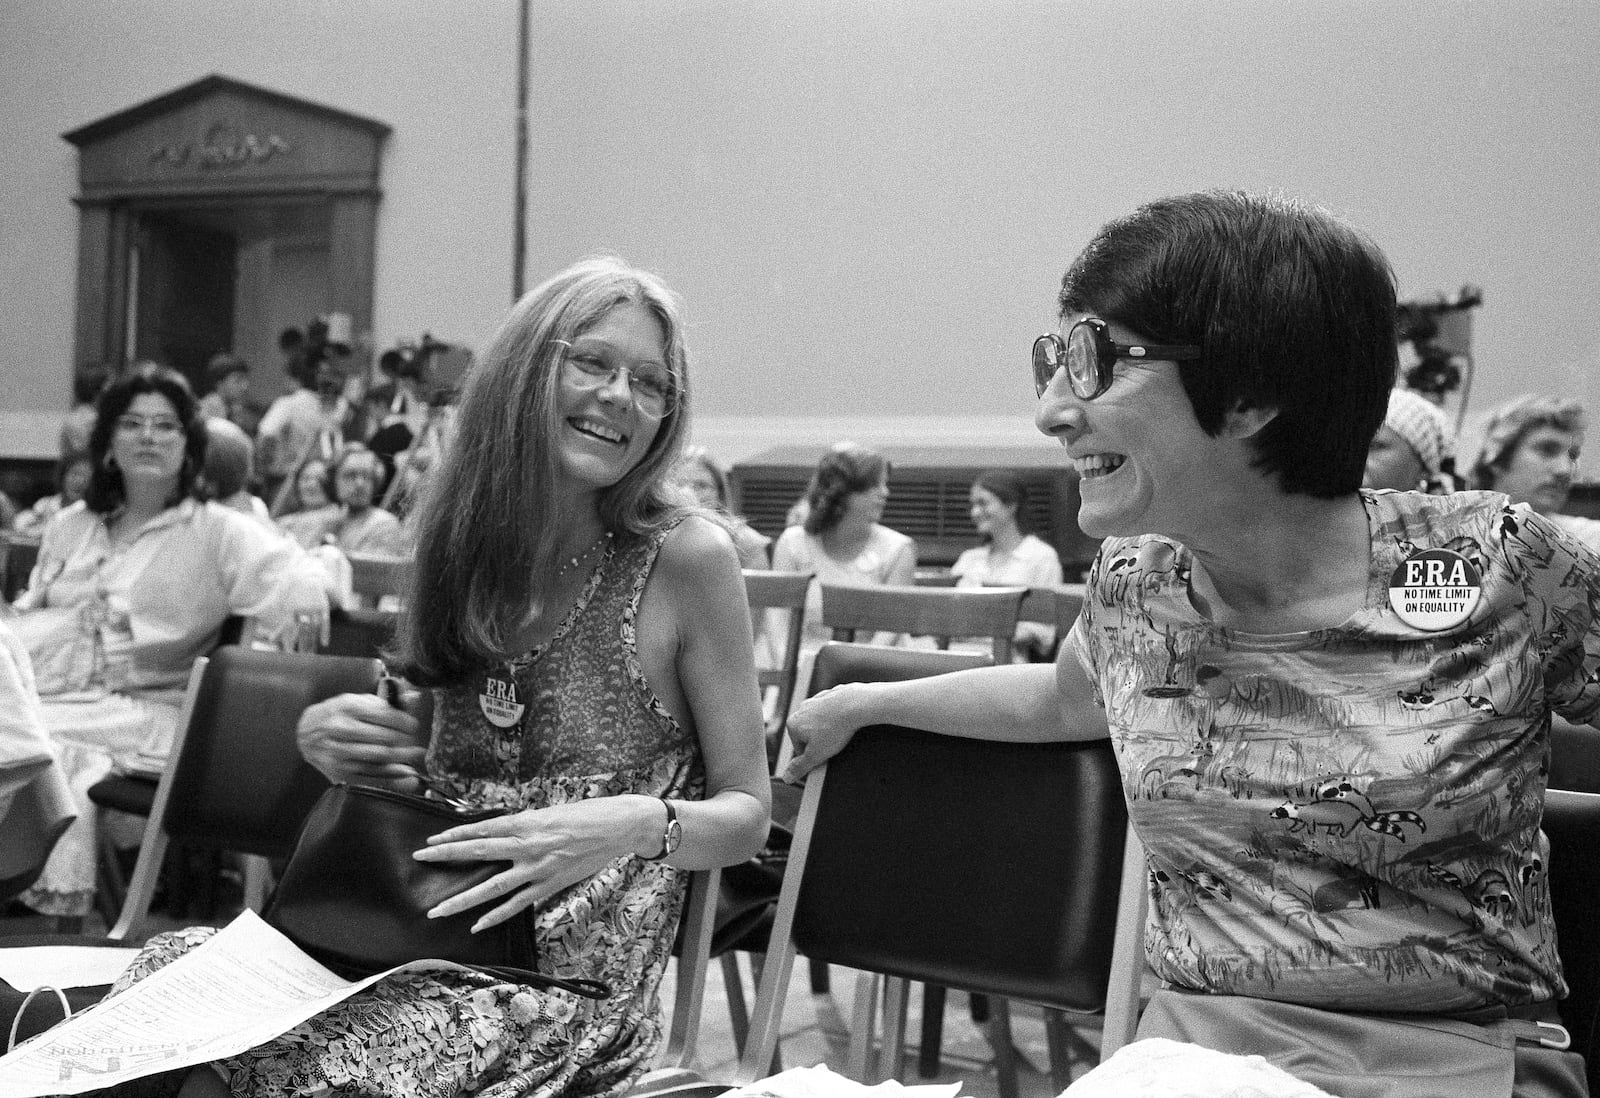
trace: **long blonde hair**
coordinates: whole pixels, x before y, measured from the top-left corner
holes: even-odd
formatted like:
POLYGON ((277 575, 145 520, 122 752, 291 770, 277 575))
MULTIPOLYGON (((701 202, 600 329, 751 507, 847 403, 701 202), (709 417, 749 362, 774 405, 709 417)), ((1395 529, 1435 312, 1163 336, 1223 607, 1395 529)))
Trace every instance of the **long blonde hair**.
POLYGON ((581 261, 536 287, 515 304, 469 376, 444 458, 429 478, 417 511, 415 568, 394 654, 405 675, 420 686, 459 682, 485 664, 504 657, 522 621, 541 608, 545 586, 554 577, 564 516, 555 513, 557 466, 553 449, 560 357, 555 341, 571 341, 620 304, 637 304, 649 309, 664 328, 667 364, 678 378, 678 396, 639 464, 598 496, 600 519, 607 531, 643 534, 668 526, 686 509, 667 477, 681 452, 689 414, 688 368, 680 305, 674 293, 655 276, 609 256, 581 261))

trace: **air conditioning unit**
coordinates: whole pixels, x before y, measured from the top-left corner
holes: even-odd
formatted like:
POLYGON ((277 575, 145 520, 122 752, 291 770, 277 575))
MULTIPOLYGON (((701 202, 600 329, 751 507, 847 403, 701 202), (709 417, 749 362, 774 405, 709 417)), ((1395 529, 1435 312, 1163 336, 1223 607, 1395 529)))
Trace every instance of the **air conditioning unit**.
MULTIPOLYGON (((1083 534, 1075 521, 1079 504, 1078 477, 1061 452, 1042 446, 1037 450, 1014 447, 923 447, 888 446, 876 448, 891 462, 890 493, 882 523, 917 540, 919 566, 948 567, 962 551, 980 543, 970 520, 969 492, 972 482, 981 472, 1004 469, 1020 475, 1028 486, 1028 517, 1033 531, 1057 549, 1068 582, 1080 580, 1100 542, 1083 534)), ((824 447, 785 446, 762 452, 735 464, 729 473, 734 510, 763 534, 776 538, 782 531, 789 508, 803 496, 824 447)))

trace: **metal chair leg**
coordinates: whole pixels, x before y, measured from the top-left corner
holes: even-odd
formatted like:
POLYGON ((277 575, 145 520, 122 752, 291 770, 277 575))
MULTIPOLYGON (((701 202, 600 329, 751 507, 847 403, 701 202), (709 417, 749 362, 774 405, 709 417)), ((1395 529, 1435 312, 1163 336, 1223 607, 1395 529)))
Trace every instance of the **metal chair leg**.
POLYGON ((937 1078, 941 1070, 941 1051, 944 1010, 948 991, 943 985, 925 984, 923 988, 923 1006, 920 1027, 920 1037, 918 1063, 918 1074, 925 1079, 937 1078))

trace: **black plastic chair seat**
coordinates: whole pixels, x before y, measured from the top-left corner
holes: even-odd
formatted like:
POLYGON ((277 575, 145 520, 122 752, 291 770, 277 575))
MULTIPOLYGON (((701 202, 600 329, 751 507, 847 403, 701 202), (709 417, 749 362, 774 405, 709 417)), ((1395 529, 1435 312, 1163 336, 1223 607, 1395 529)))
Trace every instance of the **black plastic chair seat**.
POLYGON ((141 816, 148 816, 151 812, 158 785, 157 779, 131 775, 111 775, 97 782, 88 791, 89 799, 98 806, 141 816))

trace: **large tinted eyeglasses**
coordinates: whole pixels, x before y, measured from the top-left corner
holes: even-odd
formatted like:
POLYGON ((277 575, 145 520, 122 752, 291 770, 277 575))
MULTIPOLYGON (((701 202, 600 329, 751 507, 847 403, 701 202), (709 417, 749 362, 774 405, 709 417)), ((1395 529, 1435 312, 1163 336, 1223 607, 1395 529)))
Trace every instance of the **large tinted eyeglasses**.
POLYGON ((1089 317, 1073 325, 1064 341, 1054 333, 1041 334, 1034 342, 1032 349, 1032 366, 1037 396, 1042 397, 1059 371, 1065 366, 1072 392, 1082 400, 1093 400, 1108 389, 1112 381, 1115 364, 1120 359, 1169 360, 1176 361, 1198 359, 1202 349, 1193 345, 1126 344, 1114 342, 1105 321, 1089 317))
POLYGON ((678 398, 679 387, 676 373, 661 363, 641 362, 629 366, 613 363, 602 351, 576 346, 566 340, 554 340, 562 349, 562 361, 569 380, 583 388, 597 388, 612 384, 621 372, 626 371, 632 397, 637 407, 648 416, 663 416, 674 408, 678 398))

